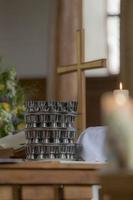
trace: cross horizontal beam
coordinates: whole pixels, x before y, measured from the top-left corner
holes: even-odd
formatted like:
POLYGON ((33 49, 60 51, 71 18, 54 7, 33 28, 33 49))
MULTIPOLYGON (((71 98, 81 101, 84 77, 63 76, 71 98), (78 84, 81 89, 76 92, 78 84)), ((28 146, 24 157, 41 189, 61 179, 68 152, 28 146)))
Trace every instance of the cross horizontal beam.
POLYGON ((84 62, 79 65, 77 64, 62 66, 57 68, 57 72, 58 74, 62 74, 72 72, 79 70, 77 69, 84 70, 98 68, 102 68, 106 67, 106 59, 101 59, 97 60, 88 62, 84 62))

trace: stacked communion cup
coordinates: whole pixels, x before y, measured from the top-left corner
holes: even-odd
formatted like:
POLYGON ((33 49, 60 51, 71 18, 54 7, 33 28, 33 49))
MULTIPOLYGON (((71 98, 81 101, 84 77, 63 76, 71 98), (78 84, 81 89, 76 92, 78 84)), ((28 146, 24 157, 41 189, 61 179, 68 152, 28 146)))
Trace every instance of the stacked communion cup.
POLYGON ((26 117, 26 129, 25 131, 27 144, 26 145, 26 158, 30 160, 56 159, 63 160, 76 160, 77 158, 77 146, 74 142, 76 134, 76 129, 74 128, 74 124, 75 118, 77 114, 77 102, 75 101, 65 102, 51 101, 28 101, 26 104, 26 110, 27 108, 26 117))

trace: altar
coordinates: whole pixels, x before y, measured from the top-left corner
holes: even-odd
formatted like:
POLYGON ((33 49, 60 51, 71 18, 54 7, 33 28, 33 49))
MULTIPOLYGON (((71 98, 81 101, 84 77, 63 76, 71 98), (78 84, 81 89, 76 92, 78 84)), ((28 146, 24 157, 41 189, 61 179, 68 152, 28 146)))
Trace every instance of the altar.
POLYGON ((56 199, 61 200, 61 199, 70 200, 87 200, 95 198, 93 192, 94 190, 94 186, 100 185, 99 170, 104 167, 104 164, 91 164, 83 162, 74 162, 68 163, 70 162, 48 161, 41 161, 37 162, 33 161, 31 162, 26 162, 10 164, 0 164, 0 199, 3 200, 52 200, 56 199))

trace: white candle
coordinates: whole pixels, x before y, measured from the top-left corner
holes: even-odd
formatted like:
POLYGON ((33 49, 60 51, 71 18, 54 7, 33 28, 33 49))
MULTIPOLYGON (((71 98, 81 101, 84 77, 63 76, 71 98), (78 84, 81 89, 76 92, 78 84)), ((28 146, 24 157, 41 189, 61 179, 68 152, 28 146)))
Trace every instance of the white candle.
POLYGON ((122 84, 120 81, 120 89, 117 89, 113 91, 114 97, 115 95, 116 102, 120 105, 124 104, 127 99, 128 99, 129 95, 129 91, 125 89, 123 89, 122 84))
POLYGON ((123 95, 127 97, 129 96, 129 91, 125 89, 123 89, 122 82, 120 82, 120 89, 117 89, 113 91, 114 95, 119 95, 119 94, 123 95))

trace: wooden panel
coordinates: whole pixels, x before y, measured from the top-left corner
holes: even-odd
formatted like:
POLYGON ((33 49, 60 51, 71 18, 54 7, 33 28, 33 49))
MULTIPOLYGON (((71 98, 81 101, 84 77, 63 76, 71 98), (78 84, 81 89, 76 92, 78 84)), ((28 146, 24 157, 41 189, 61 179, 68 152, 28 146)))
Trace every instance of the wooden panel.
POLYGON ((117 76, 109 76, 107 77, 90 77, 86 78, 86 123, 87 127, 92 126, 97 126, 102 125, 101 109, 100 102, 101 96, 106 92, 112 91, 117 88, 119 87, 119 77, 117 76))
POLYGON ((87 200, 92 199, 92 188, 88 186, 65 186, 64 189, 64 200, 87 200))
POLYGON ((10 169, 8 170, 1 169, 0 178, 0 182, 3 184, 27 184, 37 184, 35 183, 42 184, 74 184, 79 185, 92 184, 98 184, 99 182, 99 177, 96 171, 96 170, 53 170, 28 170, 22 169, 20 170, 16 169, 11 172, 10 169))
POLYGON ((22 199, 25 200, 52 200, 56 199, 55 196, 57 195, 56 192, 56 188, 53 186, 54 187, 50 186, 26 186, 22 188, 22 199))
POLYGON ((0 200, 13 200, 12 195, 13 195, 12 192, 12 187, 8 186, 0 186, 0 200))

